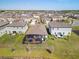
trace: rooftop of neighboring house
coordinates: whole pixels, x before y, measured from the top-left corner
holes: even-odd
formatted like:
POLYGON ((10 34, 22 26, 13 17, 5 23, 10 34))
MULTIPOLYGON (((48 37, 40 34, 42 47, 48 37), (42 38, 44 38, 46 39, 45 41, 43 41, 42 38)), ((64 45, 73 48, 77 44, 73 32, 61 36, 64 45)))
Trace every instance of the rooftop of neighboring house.
POLYGON ((79 18, 79 14, 74 14, 73 17, 78 18, 79 18))
POLYGON ((47 21, 51 21, 52 18, 48 16, 41 16, 41 20, 47 21))
POLYGON ((56 28, 71 28, 73 26, 70 24, 62 22, 53 21, 49 23, 49 27, 56 28))
POLYGON ((0 21, 0 27, 4 26, 5 25, 9 24, 9 22, 0 21))
POLYGON ((9 22, 0 21, 0 30, 4 29, 9 23, 9 22))
POLYGON ((33 15, 30 13, 26 14, 21 14, 21 17, 31 18, 33 15))
POLYGON ((30 27, 26 33, 26 35, 33 35, 31 34, 35 35, 33 34, 38 35, 47 35, 47 32, 45 26, 42 24, 37 24, 35 25, 30 27))
POLYGON ((6 26, 9 27, 24 27, 27 23, 28 22, 18 21, 17 22, 13 22, 6 26))

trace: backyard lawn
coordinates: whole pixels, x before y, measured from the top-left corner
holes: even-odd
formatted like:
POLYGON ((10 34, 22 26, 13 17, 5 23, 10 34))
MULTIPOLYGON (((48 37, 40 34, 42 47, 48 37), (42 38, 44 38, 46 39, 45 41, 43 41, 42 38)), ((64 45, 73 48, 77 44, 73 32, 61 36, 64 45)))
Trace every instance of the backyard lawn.
POLYGON ((0 56, 7 56, 5 57, 10 56, 26 56, 30 57, 28 56, 33 57, 44 57, 45 59, 49 59, 47 58, 52 59, 79 59, 79 36, 76 34, 72 32, 72 35, 70 37, 60 38, 55 38, 54 36, 48 35, 48 38, 45 40, 47 41, 45 41, 41 44, 27 44, 29 45, 25 44, 22 44, 22 39, 23 41, 24 34, 18 34, 14 36, 9 35, 5 34, 4 36, 0 37, 0 56), (50 51, 45 50, 49 47, 51 47, 50 50, 50 51), (29 47, 29 50, 26 48, 29 47))
POLYGON ((79 30, 79 26, 73 26, 72 29, 75 30, 79 30))

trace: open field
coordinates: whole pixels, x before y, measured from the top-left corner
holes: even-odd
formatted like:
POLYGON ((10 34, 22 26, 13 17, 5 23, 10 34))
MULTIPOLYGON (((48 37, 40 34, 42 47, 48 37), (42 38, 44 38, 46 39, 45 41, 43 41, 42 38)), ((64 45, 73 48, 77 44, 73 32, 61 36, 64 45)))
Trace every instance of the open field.
POLYGON ((18 35, 18 34, 15 36, 11 36, 6 34, 0 38, 0 56, 4 56, 6 57, 10 56, 8 57, 15 56, 21 56, 26 57, 24 56, 30 57, 28 56, 33 57, 44 57, 46 59, 46 58, 53 59, 79 59, 79 36, 76 34, 72 32, 72 35, 70 37, 60 38, 56 38, 50 35, 48 35, 48 37, 45 42, 44 42, 41 44, 27 44, 29 45, 25 44, 22 44, 22 40, 24 36, 24 34, 22 34, 18 35), (50 49, 51 53, 45 49, 49 48, 47 47, 52 47, 52 49, 50 49), (26 48, 29 47, 29 50, 26 48))

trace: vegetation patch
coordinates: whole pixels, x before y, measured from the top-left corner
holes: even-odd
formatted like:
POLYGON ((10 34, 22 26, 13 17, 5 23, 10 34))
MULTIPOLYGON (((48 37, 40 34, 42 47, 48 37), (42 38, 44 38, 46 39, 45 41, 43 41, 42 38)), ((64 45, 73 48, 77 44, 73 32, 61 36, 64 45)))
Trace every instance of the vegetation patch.
POLYGON ((79 30, 79 26, 73 26, 72 29, 75 30, 79 30))

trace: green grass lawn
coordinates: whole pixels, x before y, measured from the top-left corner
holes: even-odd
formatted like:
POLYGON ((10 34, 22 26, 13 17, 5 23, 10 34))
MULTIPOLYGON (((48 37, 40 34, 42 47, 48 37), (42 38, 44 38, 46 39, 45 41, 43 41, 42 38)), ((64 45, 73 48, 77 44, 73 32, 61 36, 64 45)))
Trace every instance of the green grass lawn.
POLYGON ((79 36, 74 33, 71 33, 73 34, 69 37, 65 39, 63 38, 55 38, 54 36, 48 35, 48 37, 45 42, 44 42, 41 44, 30 44, 28 45, 31 49, 32 48, 34 49, 32 49, 29 51, 27 51, 26 47, 27 45, 23 45, 22 43, 22 39, 24 36, 22 33, 21 35, 17 34, 16 36, 12 36, 12 37, 8 35, 5 34, 5 35, 0 38, 0 43, 2 44, 6 43, 4 44, 10 44, 8 45, 12 44, 9 48, 5 47, 6 48, 0 48, 0 56, 23 56, 38 57, 43 57, 53 59, 79 59, 79 36), (51 55, 48 51, 46 51, 46 47, 50 47, 49 46, 53 47, 51 55), (10 49, 15 48, 15 50, 13 53, 12 50, 10 49), (9 39, 12 38, 12 40, 9 39), (32 47, 36 47, 34 48, 32 47))
POLYGON ((0 43, 5 44, 13 44, 18 43, 22 43, 22 40, 24 36, 24 34, 20 34, 12 35, 5 34, 1 37, 0 38, 0 43))
POLYGON ((79 30, 79 26, 73 26, 72 29, 75 30, 79 30))

